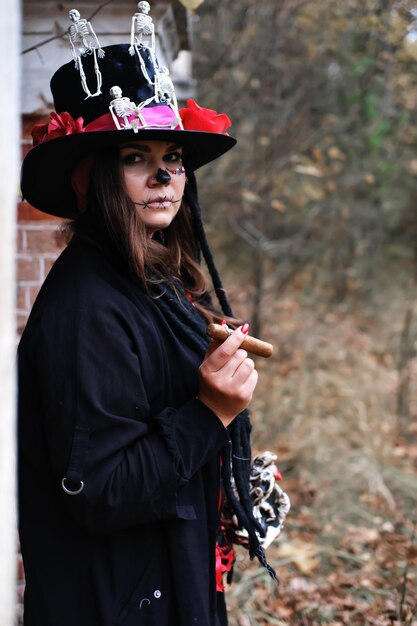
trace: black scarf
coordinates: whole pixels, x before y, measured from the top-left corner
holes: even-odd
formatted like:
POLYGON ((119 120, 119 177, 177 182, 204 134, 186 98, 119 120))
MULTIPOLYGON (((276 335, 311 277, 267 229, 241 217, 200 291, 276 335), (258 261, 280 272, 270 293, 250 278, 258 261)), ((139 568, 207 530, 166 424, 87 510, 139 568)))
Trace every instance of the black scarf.
MULTIPOLYGON (((228 502, 235 513, 241 527, 245 528, 248 533, 249 553, 252 559, 255 555, 260 562, 268 571, 273 579, 278 580, 275 572, 271 566, 267 563, 264 551, 260 544, 257 534, 264 535, 264 531, 253 515, 253 505, 249 491, 249 481, 251 454, 250 437, 251 427, 248 410, 243 410, 228 427, 229 437, 229 444, 222 449, 222 474, 223 488, 228 502)), ((173 284, 162 283, 153 288, 156 303, 178 336, 198 353, 201 357, 205 355, 209 341, 206 331, 207 325, 186 296, 184 289, 180 282, 178 280, 173 284)))

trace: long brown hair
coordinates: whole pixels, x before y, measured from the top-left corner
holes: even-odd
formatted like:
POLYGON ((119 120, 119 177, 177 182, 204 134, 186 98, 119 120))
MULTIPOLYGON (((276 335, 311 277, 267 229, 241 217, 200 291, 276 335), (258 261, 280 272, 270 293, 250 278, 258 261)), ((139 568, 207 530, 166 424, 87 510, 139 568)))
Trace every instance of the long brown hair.
POLYGON ((109 238, 129 268, 140 280, 145 289, 152 291, 152 285, 169 281, 174 289, 178 279, 192 299, 199 313, 209 322, 220 320, 224 315, 213 311, 205 303, 209 302, 206 278, 197 259, 197 242, 191 223, 190 212, 184 198, 177 214, 169 226, 149 237, 137 208, 128 195, 124 181, 118 146, 112 146, 94 157, 86 199, 87 211, 67 226, 67 239, 78 233, 85 234, 85 224, 89 224, 90 238, 97 221, 101 221, 109 238))
MULTIPOLYGON (((89 188, 87 194, 87 213, 93 211, 103 219, 108 234, 120 255, 128 265, 131 271, 139 278, 145 289, 149 289, 154 284, 169 281, 175 289, 176 280, 180 280, 188 294, 192 297, 199 312, 210 322, 223 316, 217 315, 198 302, 207 292, 207 281, 196 258, 197 245, 191 222, 189 209, 184 199, 176 216, 168 227, 156 233, 154 237, 149 237, 137 208, 131 200, 125 187, 118 147, 113 146, 95 157, 90 177, 89 188)), ((85 216, 81 215, 79 220, 73 222, 68 226, 69 236, 80 231, 85 220, 85 216)))

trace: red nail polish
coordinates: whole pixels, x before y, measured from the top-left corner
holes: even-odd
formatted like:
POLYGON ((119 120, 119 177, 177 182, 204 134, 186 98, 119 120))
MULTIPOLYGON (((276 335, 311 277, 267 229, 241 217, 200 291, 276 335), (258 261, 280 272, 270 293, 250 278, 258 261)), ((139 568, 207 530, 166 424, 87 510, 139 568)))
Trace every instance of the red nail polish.
POLYGON ((247 334, 249 330, 250 326, 248 323, 245 323, 241 328, 241 330, 243 334, 247 334))
POLYGON ((221 323, 222 326, 227 325, 227 324, 226 320, 222 320, 221 323))

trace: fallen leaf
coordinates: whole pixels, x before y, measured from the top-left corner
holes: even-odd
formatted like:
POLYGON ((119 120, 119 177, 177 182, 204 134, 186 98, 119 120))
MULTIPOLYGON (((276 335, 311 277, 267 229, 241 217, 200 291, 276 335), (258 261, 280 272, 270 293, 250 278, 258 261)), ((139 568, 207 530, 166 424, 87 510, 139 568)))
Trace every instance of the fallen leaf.
POLYGON ((298 173, 307 175, 319 178, 323 177, 323 173, 317 166, 311 165, 298 165, 294 167, 294 171, 298 173))
POLYGON ((407 56, 414 61, 417 60, 417 39, 409 33, 404 39, 403 42, 403 49, 407 56))
POLYGON ((408 168, 407 168, 410 173, 414 175, 417 175, 417 159, 411 159, 408 164, 408 168))
POLYGON ((271 207, 276 210, 282 213, 286 211, 286 206, 280 201, 275 199, 271 201, 271 207))
POLYGON ((256 203, 254 204, 261 202, 261 199, 259 195, 247 189, 242 189, 241 194, 242 198, 247 202, 252 203, 256 203))
POLYGON ((371 185, 375 184, 375 178, 373 174, 368 173, 364 175, 364 179, 367 184, 371 185))
POLYGON ((303 574, 308 575, 312 573, 320 564, 320 560, 316 557, 322 550, 318 546, 299 540, 289 541, 280 545, 280 549, 279 551, 280 557, 288 560, 294 564, 303 574))
POLYGON ((337 185, 334 183, 335 182, 330 180, 326 182, 325 186, 328 191, 332 193, 336 192, 337 190, 337 185))
POLYGON ((319 148, 315 147, 312 150, 312 155, 315 161, 322 164, 324 163, 324 159, 322 151, 319 148))
POLYGON ((346 160, 346 154, 341 151, 337 146, 331 146, 328 150, 328 154, 331 159, 340 160, 346 160))

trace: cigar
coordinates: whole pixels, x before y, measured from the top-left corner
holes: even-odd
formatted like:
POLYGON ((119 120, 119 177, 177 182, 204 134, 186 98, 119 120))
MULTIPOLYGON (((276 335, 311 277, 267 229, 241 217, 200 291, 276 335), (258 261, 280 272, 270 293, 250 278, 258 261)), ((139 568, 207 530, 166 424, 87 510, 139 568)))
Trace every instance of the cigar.
MULTIPOLYGON (((260 340, 254 337, 248 335, 241 344, 241 348, 250 353, 267 358, 271 356, 273 351, 273 346, 269 343, 260 340)), ((222 342, 228 338, 232 331, 227 326, 213 323, 208 325, 207 332, 208 336, 222 342)))

